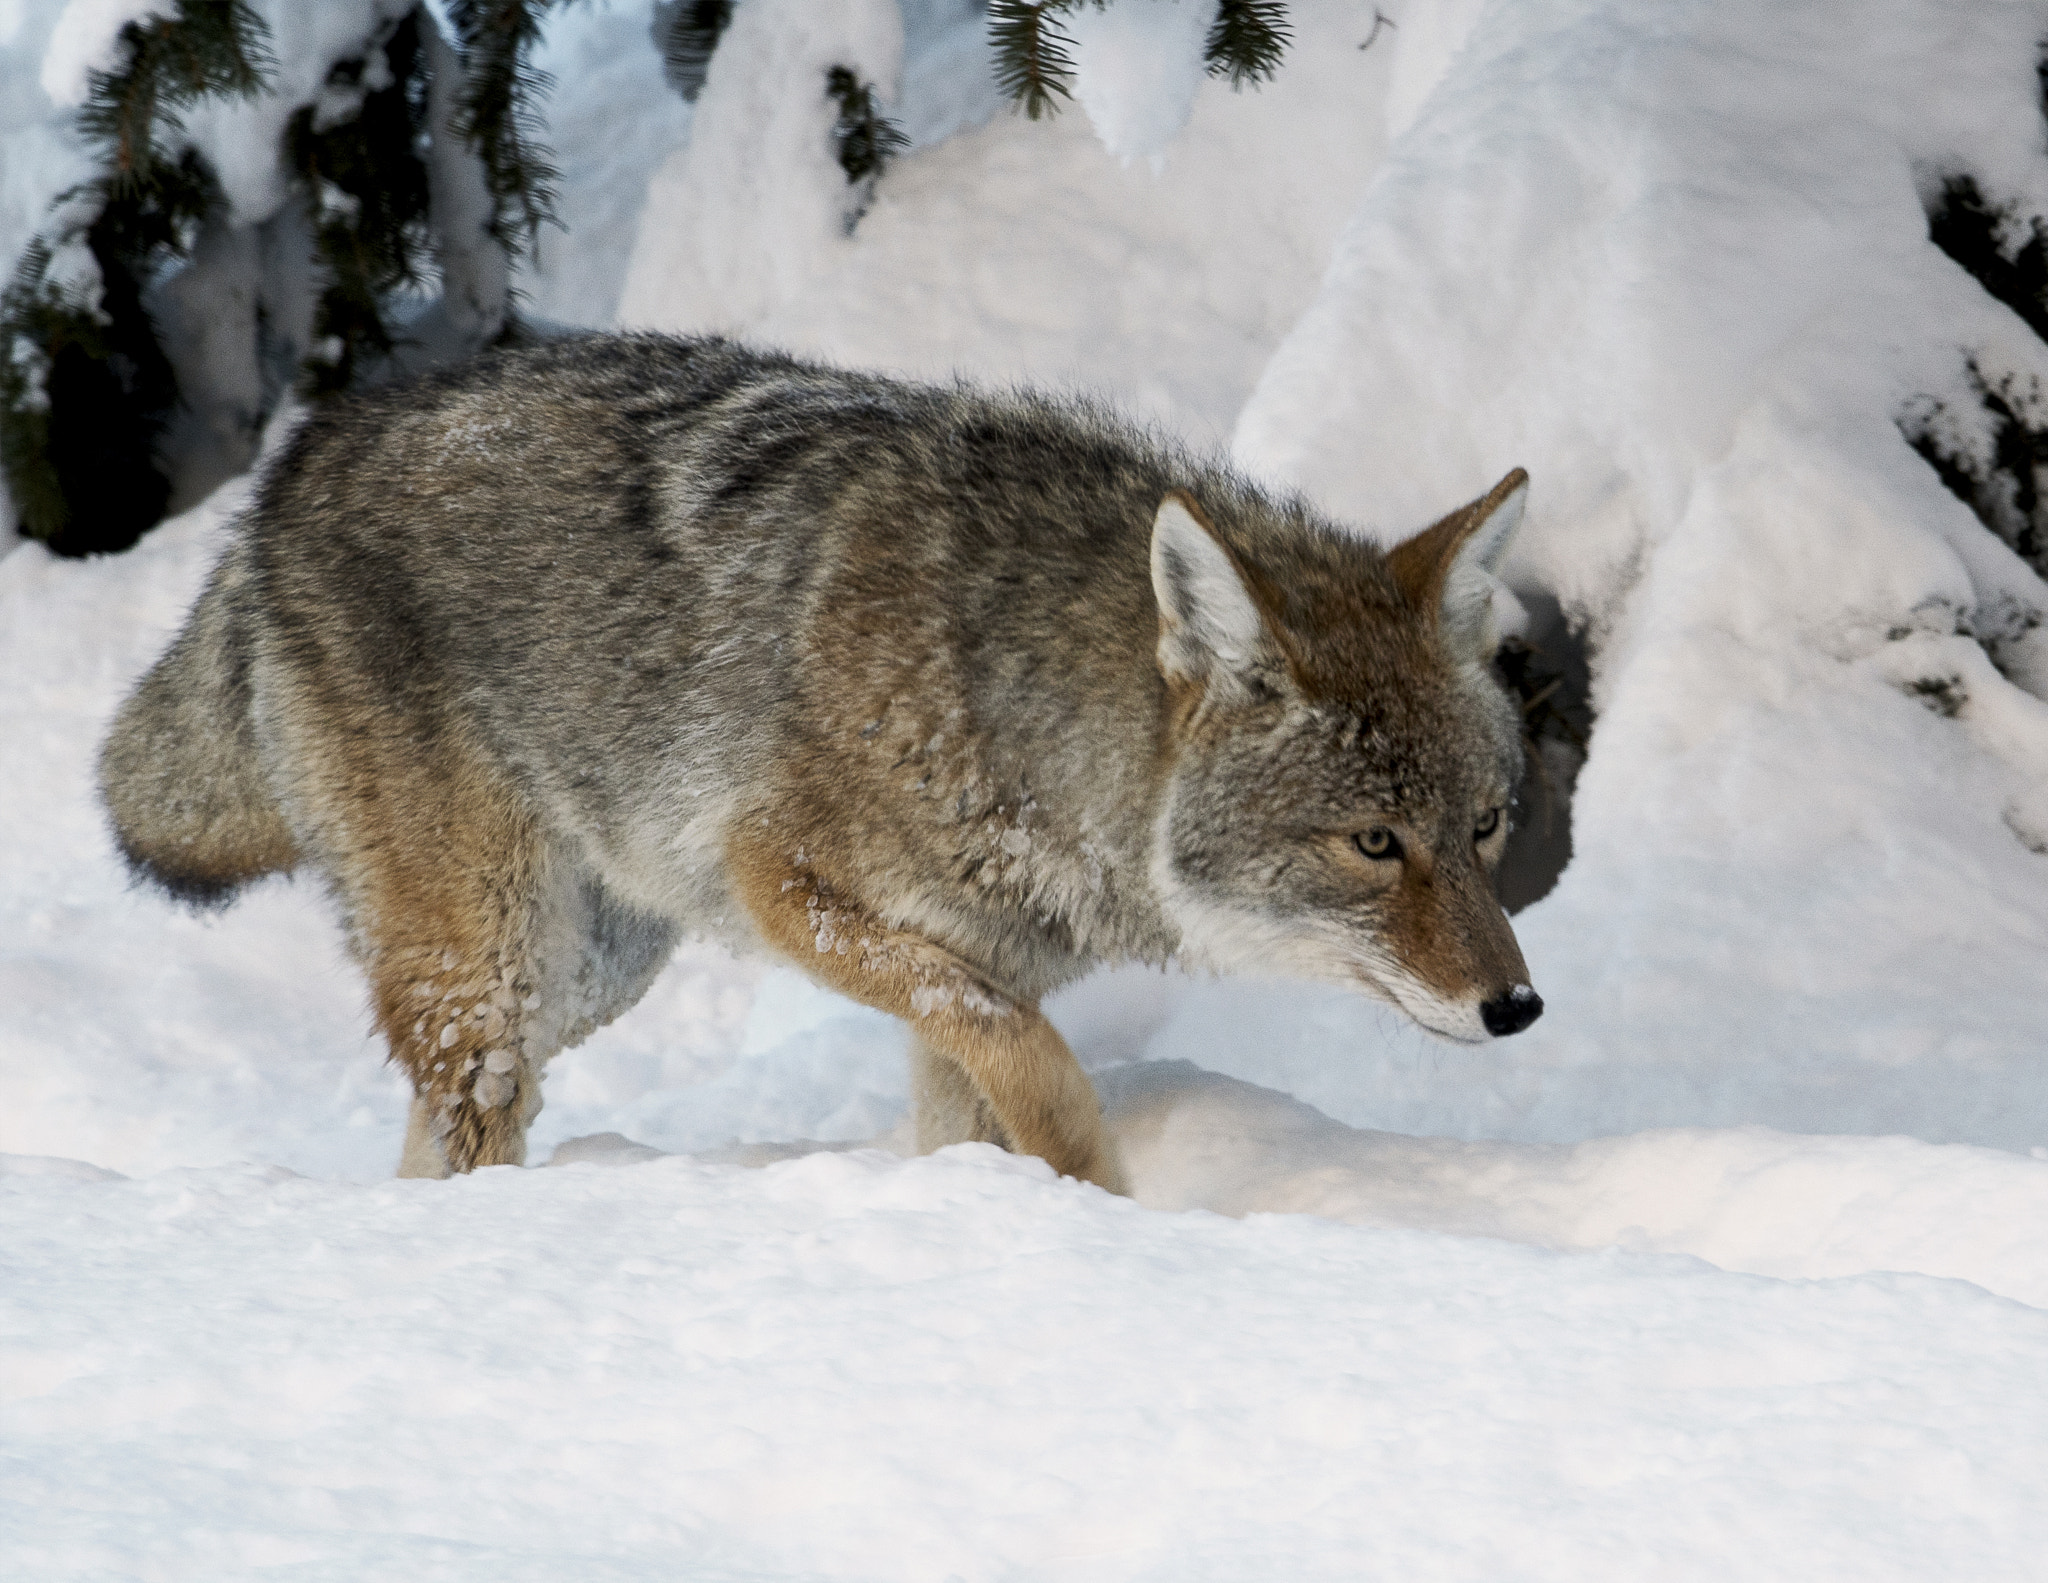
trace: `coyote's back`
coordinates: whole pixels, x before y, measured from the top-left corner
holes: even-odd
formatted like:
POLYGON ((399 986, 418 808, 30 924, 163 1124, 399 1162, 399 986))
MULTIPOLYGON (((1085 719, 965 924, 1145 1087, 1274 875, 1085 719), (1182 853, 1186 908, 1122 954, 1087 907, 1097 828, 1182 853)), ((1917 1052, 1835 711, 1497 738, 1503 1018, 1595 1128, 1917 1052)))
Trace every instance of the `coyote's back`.
POLYGON ((328 879, 372 984, 378 1020, 418 1093, 403 1169, 428 1174, 520 1158, 546 1059, 634 1002, 684 930, 784 955, 833 988, 902 1016, 914 1029, 921 1142, 987 1137, 1113 1186, 1120 1180, 1085 1079, 1036 1002, 1100 960, 1189 958, 1292 969, 1380 995, 1453 1038, 1513 1032, 1541 1008, 1488 883, 1520 754, 1515 716, 1490 677, 1486 579, 1520 510, 1520 475, 1387 555, 1084 404, 920 386, 818 368, 714 341, 591 337, 512 352, 320 411, 284 447, 185 631, 120 714, 101 759, 121 849, 140 872, 193 901, 219 900, 252 876, 305 861, 328 879))

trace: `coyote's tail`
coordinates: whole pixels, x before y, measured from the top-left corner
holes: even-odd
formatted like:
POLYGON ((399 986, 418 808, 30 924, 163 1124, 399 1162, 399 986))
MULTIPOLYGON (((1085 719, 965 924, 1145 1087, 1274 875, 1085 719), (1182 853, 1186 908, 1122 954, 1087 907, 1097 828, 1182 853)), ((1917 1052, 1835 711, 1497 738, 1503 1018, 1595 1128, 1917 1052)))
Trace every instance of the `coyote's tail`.
POLYGON ((239 608, 249 576, 240 543, 219 566, 175 642, 121 707, 99 757, 100 784, 120 850, 135 875, 196 906, 220 905, 256 876, 293 867, 298 857, 289 829, 263 777, 251 712, 251 638, 239 608))

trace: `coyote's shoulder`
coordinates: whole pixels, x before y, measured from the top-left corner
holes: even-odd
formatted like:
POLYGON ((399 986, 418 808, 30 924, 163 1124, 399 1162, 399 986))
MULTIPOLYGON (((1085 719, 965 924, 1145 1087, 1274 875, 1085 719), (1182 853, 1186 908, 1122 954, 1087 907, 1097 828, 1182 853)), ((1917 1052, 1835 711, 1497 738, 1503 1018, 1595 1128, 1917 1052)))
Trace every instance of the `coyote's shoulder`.
POLYGON ((918 1033, 924 1139, 988 1136, 1113 1183, 1086 1083, 1035 1003, 1100 960, 1181 955, 1328 977, 1392 1000, 1454 1037, 1512 1030, 1538 1005, 1487 882, 1520 752, 1514 716, 1490 678, 1485 576, 1520 509, 1519 477, 1389 554, 1084 402, 894 382, 708 341, 636 336, 557 341, 337 404, 311 417, 282 451, 186 632, 130 701, 107 744, 102 773, 123 847, 142 871, 196 898, 304 860, 329 877, 375 989, 380 1022, 420 1092, 406 1166, 427 1171, 517 1157, 545 1059, 636 1000, 680 931, 707 932, 786 955, 835 988, 904 1016, 918 1033))

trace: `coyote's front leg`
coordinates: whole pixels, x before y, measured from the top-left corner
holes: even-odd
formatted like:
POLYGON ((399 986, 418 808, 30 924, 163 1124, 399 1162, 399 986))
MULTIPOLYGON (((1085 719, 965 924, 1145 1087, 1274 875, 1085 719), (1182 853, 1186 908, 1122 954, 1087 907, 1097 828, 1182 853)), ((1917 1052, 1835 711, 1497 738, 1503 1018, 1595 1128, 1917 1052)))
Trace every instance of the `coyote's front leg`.
MULTIPOLYGON (((906 1020, 929 1056, 950 1061, 978 1094, 1008 1148, 1042 1157, 1060 1173, 1086 1179, 1120 1194, 1126 1189, 1090 1083, 1060 1036, 1034 1005, 1009 996, 956 954, 920 936, 887 925, 811 867, 778 851, 770 840, 738 838, 728 855, 740 894, 763 938, 809 974, 842 994, 906 1020)), ((941 1082, 956 1102, 964 1099, 961 1084, 941 1082)), ((929 1143, 921 1121, 920 1144, 929 1143)))
POLYGON ((1007 1149, 1012 1145, 986 1096, 955 1061, 914 1032, 909 1052, 916 1148, 925 1154, 950 1144, 968 1141, 990 1142, 1007 1149))

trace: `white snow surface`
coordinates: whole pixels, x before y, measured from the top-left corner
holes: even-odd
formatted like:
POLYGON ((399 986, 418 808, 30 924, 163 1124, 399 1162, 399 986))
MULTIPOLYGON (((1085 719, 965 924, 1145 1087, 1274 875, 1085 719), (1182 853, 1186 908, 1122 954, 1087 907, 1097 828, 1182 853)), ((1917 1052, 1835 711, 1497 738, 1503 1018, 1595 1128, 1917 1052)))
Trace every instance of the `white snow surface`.
POLYGON ((664 81, 661 58, 652 46, 646 6, 616 4, 557 6, 548 16, 534 65, 555 79, 542 107, 560 175, 554 207, 562 226, 542 226, 534 250, 515 259, 515 283, 524 295, 521 311, 538 320, 568 324, 604 324, 613 318, 647 194, 647 174, 688 140, 692 108, 664 81))
POLYGON ((648 206, 680 221, 665 233, 672 246, 656 263, 642 246, 633 257, 625 289, 628 304, 666 295, 675 272, 695 272, 735 327, 779 299, 800 295, 844 237, 854 193, 837 161, 833 136, 839 108, 823 89, 831 68, 843 65, 874 85, 881 100, 896 98, 904 54, 903 16, 895 0, 849 0, 823 7, 806 0, 751 0, 736 11, 712 57, 695 109, 689 142, 665 163, 649 191, 648 206))
POLYGON ((759 173, 782 158, 783 121, 765 107, 806 103, 826 52, 818 41, 833 6, 772 8, 771 0, 749 0, 732 23, 735 35, 752 10, 761 73, 725 92, 717 63, 698 103, 691 143, 656 172, 617 313, 625 327, 730 332, 810 355, 930 378, 959 374, 1091 389, 1201 442, 1223 443, 1267 358, 1312 301, 1335 240, 1385 145, 1379 105, 1392 54, 1356 48, 1372 27, 1370 0, 1301 0, 1288 9, 1297 40, 1277 81, 1242 95, 1206 78, 1161 170, 1107 156, 1082 112, 1032 122, 983 98, 987 54, 976 19, 933 4, 905 40, 903 119, 914 134, 955 121, 965 130, 913 153, 887 171, 851 237, 844 230, 847 183, 816 140, 805 144, 783 184, 765 195, 759 173), (945 62, 978 96, 944 115, 919 64, 945 62))
POLYGON ((1216 0, 1123 0, 1103 10, 1085 6, 1060 16, 1058 24, 1073 40, 1073 98, 1081 105, 1104 148, 1126 161, 1141 155, 1157 161, 1185 125, 1206 72, 1203 49, 1217 13, 1216 0))
MULTIPOLYGON (((1991 659, 1973 636, 2048 591, 1940 487, 1893 421, 1913 395, 1961 396, 1962 353, 2026 374, 2048 353, 1926 241, 1922 195, 1965 167, 1997 198, 2048 205, 2034 62, 2048 7, 2031 3, 1297 0, 1288 65, 1257 94, 1203 81, 1160 169, 1110 153, 1079 109, 1034 125, 993 104, 971 5, 746 2, 695 111, 664 99, 641 6, 563 8, 549 34, 574 225, 523 279, 547 318, 730 330, 873 367, 1096 388, 1391 536, 1527 465, 1536 488, 1510 582, 1559 595, 1595 639, 1597 728, 1574 808, 1574 864, 1515 924, 1550 1009, 1530 1033, 1477 1050, 1442 1046, 1336 991, 1117 970, 1048 1005, 1097 1081, 1135 1204, 976 1145, 906 1160, 901 1033, 788 971, 686 946, 636 1010, 554 1065, 529 1170, 393 1183, 406 1094, 366 1032, 365 991, 314 878, 266 881, 223 914, 196 918, 125 884, 90 788, 97 734, 184 614, 247 486, 237 481, 121 558, 64 563, 29 545, 0 558, 0 1142, 0 1554, 9 1577, 66 1578, 1339 1579, 2037 1579, 2048 1548, 2048 856, 2048 670, 2022 640, 1991 659), (853 230, 808 82, 842 59, 881 85, 915 138, 853 230), (1907 695, 1946 681, 1952 719, 1907 695)), ((35 84, 49 7, 0 40, 0 82, 35 84)), ((46 122, 0 119, 10 162, 46 122)))
POLYGON ((119 34, 127 24, 177 13, 178 0, 66 0, 52 28, 39 71, 40 86, 53 104, 67 109, 84 103, 92 71, 114 71, 121 66, 119 34))
POLYGON ((1959 1282, 1900 1276, 1799 1283, 1724 1274, 1693 1260, 1636 1254, 1566 1257, 1495 1241, 1343 1226, 1309 1216, 1158 1215, 982 1146, 932 1158, 824 1154, 755 1171, 675 1160, 360 1187, 254 1168, 170 1172, 141 1182, 0 1178, 0 1221, 12 1268, 0 1304, 13 1344, 8 1555, 30 1576, 578 1579, 1335 1578, 2029 1578, 2048 1538, 2041 1424, 2048 1415, 2048 1328, 2041 1313, 1959 1282))

